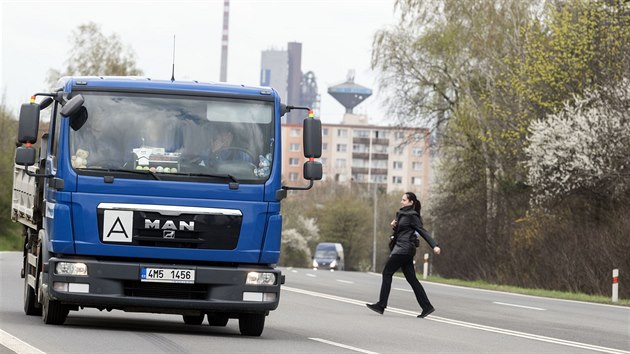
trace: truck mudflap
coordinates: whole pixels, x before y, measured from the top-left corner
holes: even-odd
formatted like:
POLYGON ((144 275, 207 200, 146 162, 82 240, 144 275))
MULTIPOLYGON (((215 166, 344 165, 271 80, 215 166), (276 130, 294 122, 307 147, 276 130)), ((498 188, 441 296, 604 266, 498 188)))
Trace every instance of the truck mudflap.
POLYGON ((115 309, 134 312, 177 313, 185 314, 192 311, 238 313, 254 313, 265 314, 277 308, 279 303, 280 287, 284 277, 278 269, 241 266, 237 267, 189 265, 158 263, 121 262, 74 258, 68 259, 53 257, 48 262, 48 290, 51 298, 67 305, 105 309, 115 309))

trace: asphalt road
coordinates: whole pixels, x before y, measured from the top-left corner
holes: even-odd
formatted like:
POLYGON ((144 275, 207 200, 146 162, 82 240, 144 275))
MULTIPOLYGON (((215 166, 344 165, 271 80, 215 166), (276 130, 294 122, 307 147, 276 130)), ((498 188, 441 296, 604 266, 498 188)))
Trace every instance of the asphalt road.
POLYGON ((231 320, 226 327, 194 326, 184 324, 180 316, 170 315, 126 313, 119 311, 105 312, 89 309, 71 312, 64 326, 44 325, 40 318, 24 315, 22 308, 22 280, 19 276, 21 253, 0 253, 0 353, 192 353, 228 352, 233 353, 387 353, 590 353, 597 352, 630 354, 630 308, 549 299, 448 286, 424 282, 425 288, 437 311, 426 319, 415 318, 420 310, 407 283, 402 279, 394 279, 389 307, 383 316, 366 309, 364 303, 377 301, 381 275, 368 273, 315 271, 307 269, 283 269, 287 279, 281 295, 280 306, 268 316, 262 337, 243 337, 239 333, 237 320, 231 320))

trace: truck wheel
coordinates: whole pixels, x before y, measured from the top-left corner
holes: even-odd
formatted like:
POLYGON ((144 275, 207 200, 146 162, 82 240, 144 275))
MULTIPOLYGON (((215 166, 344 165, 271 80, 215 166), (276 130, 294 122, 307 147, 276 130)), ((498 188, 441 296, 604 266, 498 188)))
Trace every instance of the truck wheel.
POLYGON ((26 274, 24 281, 24 310, 26 315, 33 316, 38 316, 42 314, 42 308, 38 306, 37 299, 34 290, 28 283, 28 274, 26 274))
POLYGON ((29 274, 30 274, 28 270, 30 266, 29 266, 28 262, 25 262, 24 269, 25 269, 24 286, 24 310, 26 315, 33 316, 38 316, 42 314, 42 310, 41 307, 37 301, 37 298, 34 290, 28 283, 28 278, 29 274))
POLYGON ((225 327, 228 323, 229 317, 225 315, 215 314, 209 314, 207 315, 209 324, 211 326, 225 327))
POLYGON ((242 335, 251 336, 260 336, 262 333, 264 328, 265 318, 267 316, 260 314, 239 314, 239 330, 242 335))
POLYGON ((37 300, 37 295, 33 287, 28 284, 28 278, 32 271, 36 274, 37 273, 37 269, 29 264, 28 258, 32 251, 32 245, 30 245, 35 235, 32 234, 31 229, 24 227, 25 241, 23 252, 23 265, 24 287, 24 311, 26 315, 33 316, 39 316, 42 312, 41 306, 37 300))
POLYGON ((44 294, 42 314, 43 323, 57 325, 62 325, 65 321, 69 312, 69 308, 57 301, 49 299, 48 295, 44 294))
POLYGON ((201 314, 199 315, 183 315, 183 319, 186 325, 201 325, 203 322, 205 316, 203 315, 205 314, 201 314))

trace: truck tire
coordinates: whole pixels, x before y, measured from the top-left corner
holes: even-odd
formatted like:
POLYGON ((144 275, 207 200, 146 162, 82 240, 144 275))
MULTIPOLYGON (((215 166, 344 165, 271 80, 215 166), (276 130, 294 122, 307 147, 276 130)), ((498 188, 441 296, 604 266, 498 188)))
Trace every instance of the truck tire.
POLYGON ((209 326, 225 327, 229 321, 229 317, 225 315, 217 314, 207 314, 209 326))
POLYGON ((37 295, 33 287, 28 284, 28 280, 29 274, 37 274, 37 269, 29 264, 28 258, 32 251, 32 247, 31 243, 34 237, 32 234, 31 229, 24 227, 24 231, 25 241, 23 253, 23 265, 24 287, 24 311, 26 315, 33 316, 40 316, 42 312, 41 306, 37 300, 37 295))
POLYGON ((182 315, 183 317, 184 323, 188 325, 201 325, 203 322, 205 315, 203 314, 199 314, 201 315, 182 315))
POLYGON ((43 303, 42 316, 43 322, 47 324, 62 325, 65 321, 68 315, 69 311, 68 307, 55 300, 49 299, 48 295, 44 293, 44 299, 43 303))
POLYGON ((37 302, 37 300, 34 289, 28 284, 28 274, 27 272, 24 281, 24 310, 26 315, 33 316, 38 316, 42 314, 42 309, 37 302))
POLYGON ((239 314, 239 329, 241 334, 247 336, 260 336, 262 333, 264 328, 265 318, 266 316, 262 314, 239 314))

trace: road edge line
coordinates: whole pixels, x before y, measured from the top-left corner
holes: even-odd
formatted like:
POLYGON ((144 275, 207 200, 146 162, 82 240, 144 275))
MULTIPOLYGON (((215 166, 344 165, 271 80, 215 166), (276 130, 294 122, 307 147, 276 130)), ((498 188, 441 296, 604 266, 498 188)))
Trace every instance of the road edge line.
POLYGON ((46 354, 46 353, 35 347, 25 342, 5 331, 0 328, 0 344, 8 348, 18 354, 46 354))

